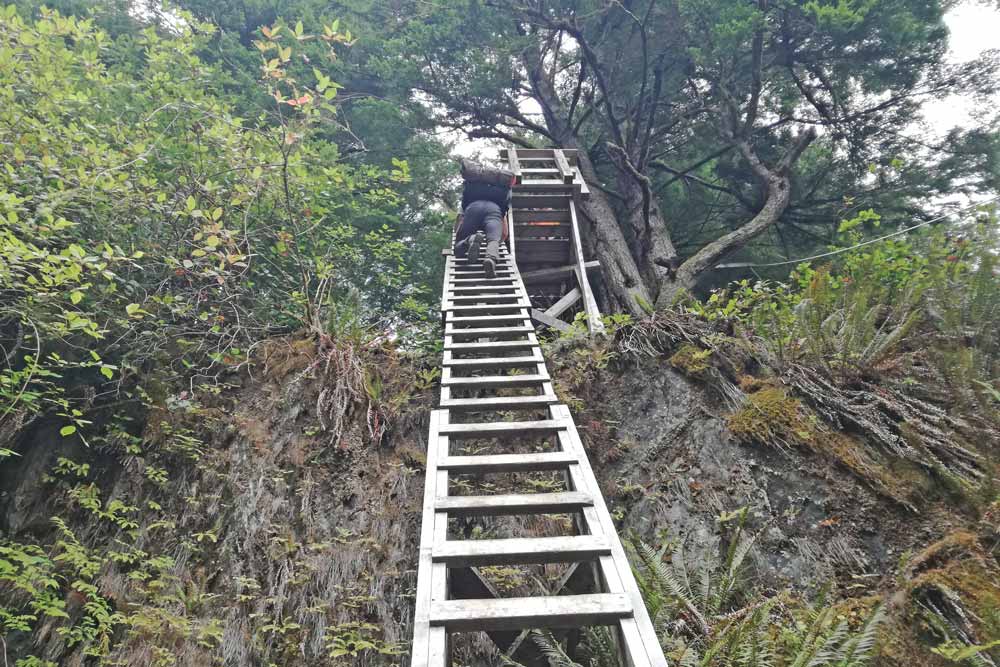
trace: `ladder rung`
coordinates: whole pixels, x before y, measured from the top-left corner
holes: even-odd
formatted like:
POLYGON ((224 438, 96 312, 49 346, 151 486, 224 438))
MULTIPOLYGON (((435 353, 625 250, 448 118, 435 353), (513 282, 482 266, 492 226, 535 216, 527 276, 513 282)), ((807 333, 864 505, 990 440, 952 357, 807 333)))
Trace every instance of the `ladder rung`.
POLYGON ((447 424, 439 426, 439 435, 448 435, 454 438, 475 438, 481 436, 490 437, 494 436, 531 434, 535 435, 555 433, 568 428, 565 420, 537 420, 531 421, 493 422, 481 423, 461 423, 447 424))
MULTIPOLYGON (((480 262, 463 264, 452 267, 452 275, 459 276, 471 272, 485 271, 484 264, 480 262)), ((497 273, 502 271, 509 272, 512 268, 512 263, 505 260, 502 260, 494 265, 494 269, 497 273)))
POLYGON ((432 554, 432 561, 445 563, 452 567, 527 564, 540 564, 590 561, 610 553, 610 547, 605 539, 591 535, 567 536, 447 541, 434 547, 432 554))
POLYGON ((527 357, 498 357, 484 358, 462 359, 451 359, 443 362, 444 366, 475 368, 492 368, 509 366, 512 367, 521 367, 544 363, 542 359, 532 356, 527 357))
MULTIPOLYGON (((466 259, 456 259, 452 266, 456 268, 475 266, 481 266, 484 262, 484 258, 480 258, 479 260, 472 262, 466 259)), ((511 259, 506 254, 501 254, 501 255, 496 265, 498 266, 508 264, 511 259)))
MULTIPOLYGON (((467 256, 459 255, 452 255, 452 261, 457 264, 469 262, 467 256)), ((509 253, 502 248, 498 253, 501 260, 509 258, 509 253)), ((480 257, 479 261, 473 263, 480 263, 485 255, 485 248, 481 247, 480 252, 480 257)))
POLYGON ((515 279, 509 277, 497 278, 461 278, 457 277, 449 280, 450 283, 455 283, 485 285, 501 282, 510 282, 515 279))
MULTIPOLYGON (((445 335, 449 336, 467 338, 473 338, 516 334, 518 335, 535 332, 534 327, 529 325, 522 326, 502 327, 490 327, 463 329, 452 329, 452 327, 446 327, 445 335)), ((491 347, 495 344, 487 342, 476 346, 478 347, 491 347)), ((445 349, 461 349, 452 347, 448 348, 445 349)))
POLYGON ((449 312, 446 321, 448 323, 489 323, 495 321, 517 321, 530 319, 530 315, 524 314, 489 315, 479 316, 455 316, 449 312))
POLYGON ((458 473, 497 473, 523 471, 535 471, 558 470, 577 462, 576 456, 570 453, 560 451, 539 453, 517 454, 450 456, 444 457, 438 464, 438 469, 445 469, 458 473))
POLYGON ((531 307, 530 301, 519 301, 508 304, 499 303, 495 304, 459 305, 450 305, 442 309, 446 312, 454 311, 467 312, 487 312, 503 310, 517 310, 531 307))
MULTIPOLYGON (((528 339, 523 340, 479 342, 453 343, 445 344, 444 350, 456 351, 494 349, 526 349, 538 346, 538 342, 528 339)), ((481 335, 484 329, 470 329, 468 330, 460 330, 466 333, 472 332, 474 336, 481 335)), ((522 332, 526 333, 533 332, 535 328, 528 326, 522 327, 522 332)), ((499 331, 504 332, 509 331, 509 328, 499 328, 499 331)))
POLYGON ((515 291, 519 290, 519 286, 515 282, 511 281, 510 285, 467 286, 450 286, 448 290, 452 292, 475 293, 480 293, 494 291, 515 291))
POLYGON ((507 494, 484 496, 449 496, 436 498, 435 510, 446 512, 451 516, 477 516, 481 515, 494 516, 514 514, 548 514, 571 513, 592 505, 594 501, 588 493, 570 491, 564 492, 525 494, 507 494))
POLYGON ((504 598, 485 600, 439 600, 431 602, 430 623, 435 626, 444 626, 449 632, 532 629, 541 627, 548 628, 582 627, 596 625, 610 625, 632 616, 633 610, 628 598, 622 594, 588 594, 578 595, 520 598, 504 598))
POLYGON ((448 301, 465 303, 468 302, 475 303, 496 301, 494 302, 517 300, 522 298, 520 294, 516 292, 511 294, 493 293, 458 295, 453 295, 448 297, 448 301))
POLYGON ((558 399, 555 395, 547 394, 548 395, 526 396, 497 397, 462 399, 449 399, 441 401, 441 408, 465 411, 487 410, 521 409, 541 407, 558 403, 558 399))
POLYGON ((458 377, 444 378, 440 381, 442 386, 453 387, 490 388, 495 387, 516 387, 537 384, 551 381, 551 377, 547 374, 525 374, 521 375, 471 377, 458 377))

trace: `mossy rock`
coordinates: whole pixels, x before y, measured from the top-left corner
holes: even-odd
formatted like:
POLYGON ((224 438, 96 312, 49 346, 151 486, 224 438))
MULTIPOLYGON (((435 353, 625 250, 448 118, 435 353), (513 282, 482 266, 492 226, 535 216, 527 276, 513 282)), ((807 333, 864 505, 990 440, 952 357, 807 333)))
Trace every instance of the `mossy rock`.
POLYGON ((668 361, 673 367, 686 374, 694 376, 698 376, 710 368, 711 364, 709 360, 712 354, 712 350, 706 350, 690 344, 684 344, 678 350, 668 361))

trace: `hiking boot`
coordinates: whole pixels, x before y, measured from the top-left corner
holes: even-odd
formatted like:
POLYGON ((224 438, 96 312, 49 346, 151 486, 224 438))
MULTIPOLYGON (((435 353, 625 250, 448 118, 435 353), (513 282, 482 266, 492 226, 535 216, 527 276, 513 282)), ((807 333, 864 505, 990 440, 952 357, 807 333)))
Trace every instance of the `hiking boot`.
POLYGON ((495 240, 491 240, 487 242, 486 253, 486 257, 484 261, 484 268, 487 278, 491 279, 495 277, 496 267, 499 262, 499 242, 495 240))
POLYGON ((480 251, 484 238, 483 232, 478 232, 467 239, 468 247, 466 257, 471 264, 479 261, 480 251))

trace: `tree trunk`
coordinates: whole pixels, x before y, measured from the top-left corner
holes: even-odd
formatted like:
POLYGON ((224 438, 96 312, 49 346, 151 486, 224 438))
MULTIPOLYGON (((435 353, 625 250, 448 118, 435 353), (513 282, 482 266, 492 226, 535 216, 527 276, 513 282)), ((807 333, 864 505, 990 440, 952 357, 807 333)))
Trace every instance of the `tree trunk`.
POLYGON ((669 237, 667 227, 655 199, 651 195, 647 221, 642 188, 629 174, 619 174, 619 191, 625 195, 625 210, 624 217, 631 235, 631 249, 648 290, 656 302, 659 292, 666 288, 674 281, 674 274, 679 263, 676 251, 669 237))

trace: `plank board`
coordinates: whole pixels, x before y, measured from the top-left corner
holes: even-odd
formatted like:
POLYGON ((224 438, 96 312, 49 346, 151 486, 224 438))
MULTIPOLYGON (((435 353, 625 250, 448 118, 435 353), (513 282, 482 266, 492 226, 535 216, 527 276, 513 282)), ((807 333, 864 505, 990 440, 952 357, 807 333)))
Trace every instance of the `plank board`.
MULTIPOLYGON (((568 427, 564 420, 536 420, 530 421, 492 422, 480 423, 455 423, 440 426, 439 433, 458 439, 471 439, 485 437, 490 437, 524 435, 544 435, 553 434, 568 427)), ((472 378, 477 380, 486 378, 472 378)))
POLYGON ((441 401, 441 407, 459 411, 489 411, 519 409, 533 409, 558 403, 558 398, 552 394, 542 394, 534 396, 490 397, 485 398, 449 399, 441 401))
POLYGON ((560 222, 569 223, 569 218, 568 201, 567 206, 559 209, 539 209, 541 210, 527 209, 521 210, 517 212, 517 218, 515 224, 515 228, 520 229, 522 226, 532 222, 560 222))
POLYGON ((611 624, 632 615, 632 608, 627 596, 614 594, 588 594, 537 598, 506 598, 487 600, 451 600, 434 602, 431 607, 430 621, 433 626, 443 626, 450 632, 544 628, 580 627, 611 624))
POLYGON ((568 207, 568 202, 572 200, 572 197, 565 195, 552 195, 554 194, 541 195, 523 194, 515 191, 512 196, 512 201, 511 206, 515 209, 564 209, 568 207))

